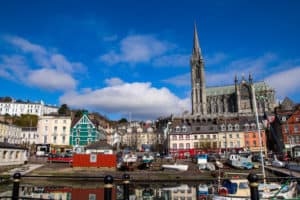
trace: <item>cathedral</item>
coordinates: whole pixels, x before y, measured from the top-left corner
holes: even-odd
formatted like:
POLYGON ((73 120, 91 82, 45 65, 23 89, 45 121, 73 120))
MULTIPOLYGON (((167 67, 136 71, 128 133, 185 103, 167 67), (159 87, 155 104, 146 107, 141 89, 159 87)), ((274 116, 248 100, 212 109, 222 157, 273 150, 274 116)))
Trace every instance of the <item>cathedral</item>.
POLYGON ((257 105, 258 113, 261 117, 264 112, 270 113, 274 111, 275 103, 275 90, 272 88, 263 81, 259 82, 254 82, 251 73, 247 79, 243 76, 239 81, 237 76, 233 77, 233 84, 219 87, 206 87, 205 76, 205 65, 199 42, 196 24, 194 30, 194 36, 192 54, 190 62, 191 66, 191 75, 192 89, 191 93, 192 111, 191 118, 205 118, 232 117, 253 116, 255 112, 255 104, 257 105))

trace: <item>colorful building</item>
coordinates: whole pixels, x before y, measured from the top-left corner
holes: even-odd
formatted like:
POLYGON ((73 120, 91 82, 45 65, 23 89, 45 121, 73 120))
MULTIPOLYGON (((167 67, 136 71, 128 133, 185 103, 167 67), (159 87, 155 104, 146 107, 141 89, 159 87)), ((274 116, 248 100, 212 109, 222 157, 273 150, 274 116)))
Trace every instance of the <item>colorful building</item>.
POLYGON ((98 131, 98 125, 96 121, 92 123, 92 120, 90 120, 87 112, 83 112, 81 117, 80 118, 76 118, 72 121, 70 139, 70 145, 72 145, 74 150, 75 151, 79 153, 84 151, 84 147, 90 144, 105 138, 103 132, 98 131))

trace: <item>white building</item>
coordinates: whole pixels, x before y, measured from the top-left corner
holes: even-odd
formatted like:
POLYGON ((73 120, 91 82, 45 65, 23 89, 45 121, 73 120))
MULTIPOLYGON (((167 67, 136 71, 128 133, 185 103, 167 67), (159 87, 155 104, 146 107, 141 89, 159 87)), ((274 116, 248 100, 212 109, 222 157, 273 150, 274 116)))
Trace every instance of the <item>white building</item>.
POLYGON ((31 145, 33 144, 37 144, 38 140, 37 128, 35 127, 22 127, 21 129, 22 143, 25 144, 31 145))
POLYGON ((14 101, 10 102, 0 102, 0 115, 3 115, 8 114, 12 116, 19 116, 22 114, 29 114, 41 116, 47 114, 53 113, 57 113, 59 108, 55 106, 45 105, 43 101, 37 103, 29 102, 19 102, 14 101))
POLYGON ((21 127, 18 127, 16 126, 3 123, 0 123, 0 142, 8 143, 13 144, 21 144, 22 142, 21 131, 21 127))
POLYGON ((16 146, 12 144, 4 143, 0 142, 0 156, 1 160, 0 165, 1 166, 18 165, 23 164, 28 161, 27 152, 28 151, 24 148, 16 146))
POLYGON ((50 144, 53 146, 58 146, 56 147, 63 146, 68 146, 69 144, 70 133, 71 123, 71 116, 51 115, 47 115, 45 116, 40 116, 38 120, 37 132, 38 136, 38 144, 50 144))

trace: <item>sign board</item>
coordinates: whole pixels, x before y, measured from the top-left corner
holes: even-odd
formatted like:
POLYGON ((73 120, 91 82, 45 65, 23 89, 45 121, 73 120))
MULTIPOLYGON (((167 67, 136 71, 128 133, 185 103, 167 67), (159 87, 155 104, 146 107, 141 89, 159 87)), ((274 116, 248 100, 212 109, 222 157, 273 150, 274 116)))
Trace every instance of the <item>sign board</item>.
POLYGON ((97 161, 97 154, 90 154, 90 162, 92 163, 96 163, 97 161))

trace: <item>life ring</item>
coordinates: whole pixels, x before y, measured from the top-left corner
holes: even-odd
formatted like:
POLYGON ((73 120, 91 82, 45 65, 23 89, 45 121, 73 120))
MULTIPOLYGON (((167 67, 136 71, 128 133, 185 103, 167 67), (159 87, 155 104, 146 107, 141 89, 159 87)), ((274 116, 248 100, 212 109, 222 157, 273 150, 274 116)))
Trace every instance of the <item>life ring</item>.
POLYGON ((221 187, 218 192, 219 195, 222 196, 227 196, 228 194, 228 189, 224 187, 221 187))

